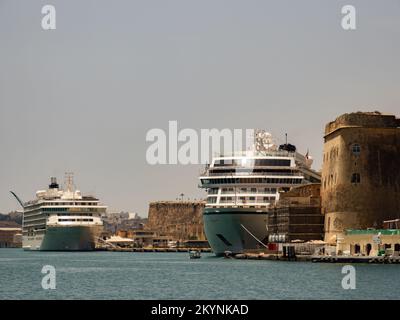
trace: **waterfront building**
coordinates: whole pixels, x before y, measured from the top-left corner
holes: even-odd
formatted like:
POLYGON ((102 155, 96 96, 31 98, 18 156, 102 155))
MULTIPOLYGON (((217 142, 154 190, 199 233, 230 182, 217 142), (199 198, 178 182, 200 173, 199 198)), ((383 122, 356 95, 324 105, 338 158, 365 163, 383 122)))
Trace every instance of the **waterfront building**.
POLYGON ((22 246, 22 228, 5 227, 1 227, 0 230, 0 248, 21 248, 22 246))
POLYGON ((336 249, 337 255, 350 255, 371 256, 386 255, 399 256, 400 248, 400 229, 365 229, 363 230, 346 230, 341 236, 337 238, 337 245, 336 249))
POLYGON ((400 229, 400 219, 395 219, 393 220, 388 220, 383 222, 383 225, 384 229, 400 229))
POLYGON ((295 187, 291 190, 280 195, 280 199, 275 206, 271 207, 268 213, 268 239, 270 243, 290 242, 295 241, 300 242, 305 242, 313 240, 323 240, 324 232, 324 217, 321 212, 320 183, 312 183, 295 187))
POLYGON ((120 234, 126 234, 124 235, 128 238, 134 239, 135 247, 151 247, 155 244, 154 243, 153 241, 156 236, 154 231, 148 230, 131 230, 119 233, 120 234))
POLYGON ((128 247, 133 247, 134 245, 134 241, 133 239, 125 238, 117 235, 115 236, 111 236, 109 239, 105 240, 106 243, 112 245, 110 246, 123 247, 121 248, 128 247))
POLYGON ((346 229, 353 229, 382 228, 382 221, 400 218, 400 120, 393 115, 384 115, 378 112, 356 112, 342 115, 326 125, 324 140, 321 195, 322 199, 322 211, 325 216, 325 242, 336 243, 337 238, 342 237, 346 229))

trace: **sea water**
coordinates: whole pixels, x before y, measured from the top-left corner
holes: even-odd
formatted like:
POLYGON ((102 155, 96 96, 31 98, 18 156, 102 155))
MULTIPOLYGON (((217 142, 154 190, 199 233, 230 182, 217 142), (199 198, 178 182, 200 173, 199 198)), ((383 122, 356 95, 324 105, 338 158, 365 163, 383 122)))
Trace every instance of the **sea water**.
POLYGON ((189 259, 188 253, 141 253, 119 252, 28 252, 21 249, 0 249, 0 299, 395 299, 400 298, 400 265, 381 265, 355 264, 355 289, 343 289, 342 280, 347 275, 342 273, 343 264, 226 259, 203 253, 201 259, 189 259), (56 288, 45 290, 42 286, 42 280, 46 275, 41 272, 45 265, 54 266, 56 288))

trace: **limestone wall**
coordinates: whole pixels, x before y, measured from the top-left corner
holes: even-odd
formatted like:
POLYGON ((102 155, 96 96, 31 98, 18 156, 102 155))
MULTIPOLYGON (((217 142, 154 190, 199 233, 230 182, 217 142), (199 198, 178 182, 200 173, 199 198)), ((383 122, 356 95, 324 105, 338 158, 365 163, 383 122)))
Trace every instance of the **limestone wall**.
POLYGON ((376 111, 377 112, 365 112, 347 113, 340 116, 333 121, 328 123, 325 128, 325 136, 339 128, 350 127, 362 127, 385 128, 395 128, 400 126, 400 120, 393 115, 384 115, 376 111))
POLYGON ((160 235, 168 235, 177 240, 205 240, 205 238, 202 215, 205 204, 205 201, 158 201, 149 203, 148 223, 146 225, 146 229, 155 231, 160 235))
POLYGON ((357 113, 339 117, 336 122, 327 125, 324 148, 321 190, 322 204, 322 210, 325 215, 325 241, 333 241, 336 234, 341 233, 346 229, 363 229, 371 227, 381 228, 383 221, 400 217, 400 128, 396 128, 399 119, 393 117, 367 114, 365 115, 357 113), (354 152, 354 145, 359 145, 359 149, 354 152))

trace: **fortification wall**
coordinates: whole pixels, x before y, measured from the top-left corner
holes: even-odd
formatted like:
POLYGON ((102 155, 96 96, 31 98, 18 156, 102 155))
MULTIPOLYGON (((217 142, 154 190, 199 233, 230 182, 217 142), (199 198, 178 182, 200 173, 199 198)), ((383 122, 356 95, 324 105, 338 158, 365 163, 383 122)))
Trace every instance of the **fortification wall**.
POLYGON ((331 123, 327 125, 324 148, 321 191, 322 203, 322 210, 325 215, 325 241, 332 241, 336 235, 347 229, 363 229, 371 227, 381 228, 383 221, 400 217, 400 129, 395 126, 399 119, 393 117, 366 114, 365 116, 359 113, 340 116, 335 123, 331 123), (357 126, 347 126, 350 124, 357 124, 357 126))
POLYGON ((400 126, 400 120, 393 115, 384 115, 376 111, 377 112, 365 112, 347 113, 342 115, 338 117, 333 121, 328 123, 325 127, 325 135, 327 135, 332 132, 333 132, 339 128, 352 127, 358 127, 387 128, 395 128, 400 126))
POLYGON ((160 235, 168 235, 177 240, 205 240, 203 221, 202 216, 205 203, 204 201, 158 201, 149 203, 148 223, 146 225, 146 229, 155 231, 160 235))

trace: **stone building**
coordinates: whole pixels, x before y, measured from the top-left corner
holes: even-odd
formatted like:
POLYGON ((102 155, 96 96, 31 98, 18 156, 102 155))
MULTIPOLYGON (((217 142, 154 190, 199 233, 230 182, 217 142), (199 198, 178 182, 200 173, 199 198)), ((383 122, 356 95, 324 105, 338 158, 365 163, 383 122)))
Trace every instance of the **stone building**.
POLYGON ((158 201, 149 203, 149 208, 148 221, 145 228, 148 230, 154 230, 158 235, 165 236, 171 236, 174 240, 178 240, 182 241, 187 240, 205 240, 203 221, 202 216, 205 203, 204 201, 158 201))
POLYGON ((0 227, 0 248, 21 248, 22 246, 22 229, 20 228, 4 227, 0 227))
POLYGON ((380 254, 385 254, 399 256, 400 248, 400 230, 396 229, 388 230, 390 229, 370 229, 368 230, 346 230, 342 236, 338 238, 336 252, 339 255, 354 255, 373 256, 377 256, 380 254))
POLYGON ((343 235, 345 230, 354 229, 381 228, 383 221, 400 217, 400 120, 392 115, 384 115, 378 112, 359 112, 340 115, 335 121, 327 124, 325 128, 321 192, 322 202, 322 210, 325 215, 325 241, 332 243, 336 242, 337 237, 343 235))
POLYGON ((296 187, 291 190, 280 195, 280 199, 276 205, 269 210, 268 215, 268 224, 269 242, 290 242, 295 240, 306 241, 323 239, 324 217, 321 212, 320 183, 313 183, 296 187))

